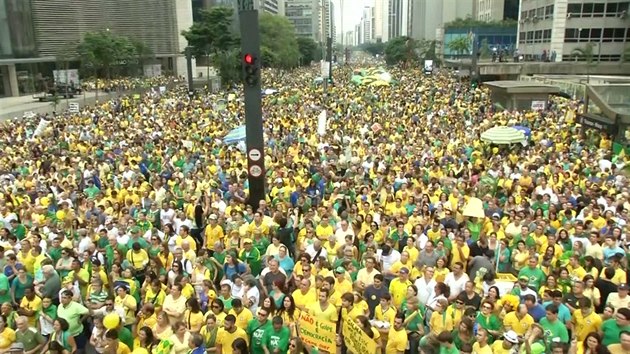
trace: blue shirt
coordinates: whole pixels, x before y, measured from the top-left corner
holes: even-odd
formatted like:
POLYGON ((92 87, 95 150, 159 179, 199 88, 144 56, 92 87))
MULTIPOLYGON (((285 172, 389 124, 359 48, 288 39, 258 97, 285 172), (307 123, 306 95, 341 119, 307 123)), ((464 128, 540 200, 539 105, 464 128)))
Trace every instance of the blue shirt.
POLYGON ((203 345, 201 346, 196 348, 191 351, 190 354, 205 354, 206 352, 206 350, 204 346, 203 345))
POLYGON ((531 315, 535 322, 538 323, 540 320, 546 316, 546 311, 542 305, 536 304, 535 306, 528 310, 528 314, 531 315))
MULTIPOLYGON (((558 320, 563 323, 566 323, 572 319, 570 310, 565 304, 561 303, 558 307, 558 320)), ((542 308, 544 309, 549 305, 554 303, 552 301, 548 301, 542 304, 542 308)))

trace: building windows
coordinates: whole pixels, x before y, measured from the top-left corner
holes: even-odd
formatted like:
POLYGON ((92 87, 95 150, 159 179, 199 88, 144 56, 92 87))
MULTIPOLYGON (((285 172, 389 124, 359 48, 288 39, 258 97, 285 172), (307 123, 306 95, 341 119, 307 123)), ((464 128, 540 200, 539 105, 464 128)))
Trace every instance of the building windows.
POLYGON ((627 11, 630 6, 630 2, 626 1, 624 2, 610 2, 605 4, 603 3, 574 3, 568 4, 567 12, 573 17, 619 17, 623 11, 627 11))
POLYGON ((565 43, 590 42, 623 42, 627 41, 630 34, 626 28, 606 28, 602 29, 598 28, 591 28, 583 29, 567 28, 565 31, 565 43))
POLYGON ((544 43, 548 43, 551 42, 551 29, 548 29, 543 31, 543 38, 542 42, 544 43))
POLYGON ((551 19, 553 18, 554 8, 554 4, 545 7, 545 19, 551 19))
POLYGON ((522 43, 526 43, 526 32, 519 32, 519 43, 524 44, 522 43))

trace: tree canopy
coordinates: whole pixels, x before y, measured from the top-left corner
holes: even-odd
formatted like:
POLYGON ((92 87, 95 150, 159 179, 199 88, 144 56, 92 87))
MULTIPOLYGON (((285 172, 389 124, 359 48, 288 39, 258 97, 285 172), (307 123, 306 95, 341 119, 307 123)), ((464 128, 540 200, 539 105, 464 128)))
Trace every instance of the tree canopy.
POLYGON ((444 28, 477 28, 500 27, 517 27, 519 23, 515 20, 509 19, 498 21, 481 21, 473 19, 470 16, 465 18, 457 18, 450 22, 444 24, 444 28))
POLYGON ((295 67, 299 64, 300 51, 293 24, 285 17, 266 13, 261 13, 260 20, 261 52, 263 65, 270 67, 288 68, 295 67))
POLYGON ((370 43, 365 43, 361 44, 360 48, 366 52, 369 53, 374 56, 378 55, 382 55, 384 52, 385 47, 385 43, 381 42, 372 42, 370 43))
POLYGON ((109 80, 111 76, 111 70, 114 66, 137 60, 138 58, 138 50, 143 50, 142 55, 148 55, 146 49, 140 48, 139 42, 134 41, 127 37, 119 35, 107 30, 91 32, 86 33, 77 48, 78 52, 86 66, 94 68, 96 75, 101 69, 109 80))
POLYGON ((297 43, 300 54, 301 60, 301 65, 309 65, 313 61, 317 61, 321 59, 321 48, 312 38, 299 36, 301 37, 297 37, 297 43))
POLYGON ((404 62, 410 63, 419 62, 423 60, 434 60, 436 63, 438 59, 436 53, 436 41, 419 40, 420 41, 404 36, 390 39, 385 45, 384 50, 383 50, 387 64, 393 65, 404 62))
POLYGON ((208 56, 211 54, 216 54, 222 51, 226 51, 232 48, 237 47, 239 43, 238 38, 232 31, 232 25, 234 18, 234 13, 233 9, 229 7, 217 6, 207 10, 200 10, 199 15, 201 20, 194 23, 188 30, 182 31, 182 35, 186 38, 188 44, 192 49, 193 56, 198 57, 208 56))

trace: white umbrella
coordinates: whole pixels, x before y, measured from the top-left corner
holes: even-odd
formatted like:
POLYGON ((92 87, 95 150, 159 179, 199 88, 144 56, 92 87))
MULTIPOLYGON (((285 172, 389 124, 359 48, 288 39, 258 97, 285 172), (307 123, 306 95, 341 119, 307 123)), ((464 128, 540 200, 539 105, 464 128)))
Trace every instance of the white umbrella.
POLYGON ((522 143, 526 141, 526 138, 523 132, 514 128, 510 127, 502 126, 496 126, 488 130, 481 134, 481 140, 487 142, 499 145, 506 145, 522 143))

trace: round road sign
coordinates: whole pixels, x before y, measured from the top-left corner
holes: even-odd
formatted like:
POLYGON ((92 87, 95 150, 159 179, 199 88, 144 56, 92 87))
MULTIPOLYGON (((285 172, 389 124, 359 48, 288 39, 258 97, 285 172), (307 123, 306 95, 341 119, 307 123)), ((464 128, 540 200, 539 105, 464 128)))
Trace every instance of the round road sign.
POLYGON ((251 149, 248 155, 251 160, 257 162, 255 161, 259 161, 261 158, 261 151, 257 149, 251 149))
POLYGON ((254 165, 249 168, 249 172, 251 176, 256 177, 260 177, 262 174, 262 170, 260 166, 254 165))

